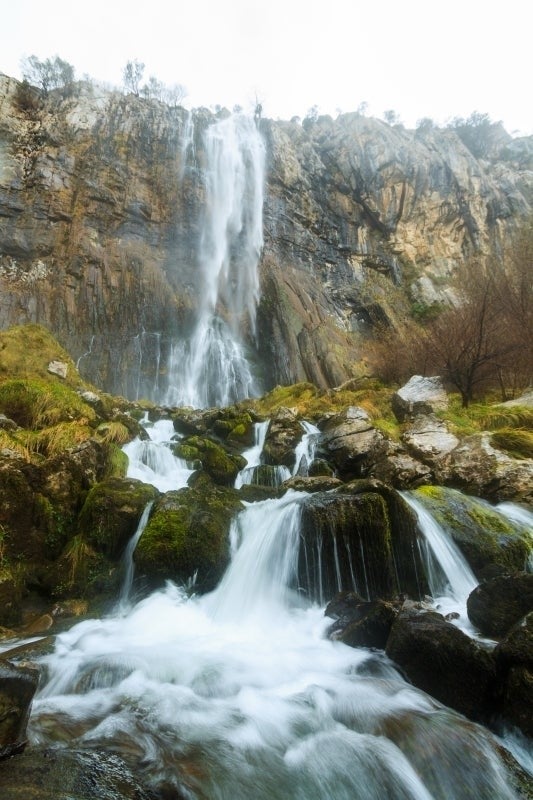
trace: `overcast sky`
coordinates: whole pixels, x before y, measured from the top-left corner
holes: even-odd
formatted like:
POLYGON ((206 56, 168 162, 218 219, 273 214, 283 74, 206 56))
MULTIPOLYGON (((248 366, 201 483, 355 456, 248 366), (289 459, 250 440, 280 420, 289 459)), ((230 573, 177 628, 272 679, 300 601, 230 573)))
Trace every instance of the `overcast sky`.
POLYGON ((120 87, 125 62, 135 59, 145 63, 145 79, 152 74, 167 84, 183 83, 189 92, 184 104, 189 107, 220 105, 250 107, 256 95, 262 100, 265 115, 275 117, 303 116, 315 104, 323 114, 354 110, 363 102, 368 102, 368 113, 380 117, 386 109, 394 109, 407 126, 413 126, 419 118, 428 116, 441 123, 455 116, 466 116, 477 110, 503 122, 509 132, 533 133, 533 115, 531 99, 531 31, 528 0, 268 0, 107 0, 0 0, 0 72, 20 78, 20 58, 33 54, 42 59, 57 55, 74 65, 77 78, 85 74, 120 87))

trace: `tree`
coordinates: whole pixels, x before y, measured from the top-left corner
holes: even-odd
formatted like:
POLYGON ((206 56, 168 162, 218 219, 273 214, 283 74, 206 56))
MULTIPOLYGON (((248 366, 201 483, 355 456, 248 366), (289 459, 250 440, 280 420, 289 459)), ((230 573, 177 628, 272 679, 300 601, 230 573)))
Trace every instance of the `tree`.
POLYGON ((187 89, 181 84, 177 83, 168 87, 164 86, 162 97, 163 102, 165 102, 169 105, 174 107, 178 106, 187 95, 187 89))
POLYGON ((135 60, 127 62, 123 72, 123 81, 125 89, 137 96, 139 96, 140 90, 140 85, 144 73, 145 65, 135 59, 135 60))
POLYGON ((454 130, 465 145, 476 158, 483 158, 487 156, 489 151, 492 137, 492 132, 497 124, 492 121, 488 114, 475 111, 467 118, 454 118, 449 126, 454 130))
POLYGON ((392 126, 395 125, 400 124, 400 119, 399 115, 396 111, 392 109, 388 109, 383 112, 383 116, 388 125, 392 126))
POLYGON ((22 60, 21 65, 21 69, 24 80, 33 85, 40 86, 45 97, 51 89, 61 88, 70 84, 74 81, 74 67, 56 55, 53 59, 48 58, 42 61, 34 54, 22 60))
POLYGON ((150 76, 147 83, 143 86, 141 90, 141 94, 148 99, 151 98, 162 101, 165 87, 163 83, 154 76, 150 76))

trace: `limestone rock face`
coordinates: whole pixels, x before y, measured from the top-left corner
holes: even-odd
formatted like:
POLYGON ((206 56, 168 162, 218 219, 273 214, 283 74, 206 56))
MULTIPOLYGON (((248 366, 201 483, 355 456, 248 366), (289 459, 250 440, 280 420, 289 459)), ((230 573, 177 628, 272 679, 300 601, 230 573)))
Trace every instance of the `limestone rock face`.
MULTIPOLYGON (((69 94, 54 92, 30 108, 19 102, 17 81, 0 75, 0 326, 37 321, 50 328, 78 363, 82 375, 107 390, 133 398, 155 392, 158 363, 163 376, 171 342, 190 334, 191 314, 198 302, 198 249, 205 210, 205 129, 217 118, 204 108, 192 113, 194 164, 186 147, 191 118, 185 109, 111 92, 81 82, 69 94)), ((497 137, 484 161, 475 158, 452 130, 409 131, 352 113, 334 120, 324 116, 309 125, 261 120, 260 130, 266 146, 267 160, 256 357, 265 387, 311 379, 319 388, 337 385, 359 373, 364 332, 377 321, 387 321, 397 304, 406 303, 405 287, 426 302, 447 297, 446 279, 467 253, 487 254, 512 235, 519 217, 530 210, 533 183, 529 141, 497 137)))
POLYGON ((413 455, 432 465, 438 463, 458 446, 459 440, 449 431, 445 422, 439 419, 433 414, 417 415, 402 436, 402 440, 413 455))

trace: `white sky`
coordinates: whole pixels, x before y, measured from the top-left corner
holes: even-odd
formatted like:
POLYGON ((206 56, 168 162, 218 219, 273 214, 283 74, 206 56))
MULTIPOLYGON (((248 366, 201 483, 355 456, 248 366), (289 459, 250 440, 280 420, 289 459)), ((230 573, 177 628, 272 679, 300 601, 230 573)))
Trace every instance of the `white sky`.
POLYGON ((166 84, 183 83, 189 91, 184 106, 239 105, 249 108, 256 94, 262 100, 265 115, 287 119, 294 115, 302 116, 315 104, 323 114, 354 110, 366 100, 369 114, 381 117, 385 109, 395 109, 406 126, 413 126, 420 117, 429 116, 440 124, 455 116, 466 116, 477 110, 503 122, 509 132, 533 133, 531 78, 531 0, 267 0, 86 0, 0 0, 0 71, 19 78, 21 57, 34 54, 41 59, 58 55, 73 65, 79 78, 85 74, 120 87, 126 61, 136 59, 146 64, 144 78, 154 75, 166 84))

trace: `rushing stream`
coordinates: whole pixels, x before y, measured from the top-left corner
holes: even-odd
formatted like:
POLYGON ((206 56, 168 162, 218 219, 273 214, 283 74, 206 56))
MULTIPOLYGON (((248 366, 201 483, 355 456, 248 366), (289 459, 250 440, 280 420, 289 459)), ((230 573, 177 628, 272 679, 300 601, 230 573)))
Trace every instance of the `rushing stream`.
MULTIPOLYGON (((464 719, 405 682, 384 654, 331 641, 324 635, 331 620, 298 592, 297 573, 301 510, 309 495, 293 491, 282 498, 250 504, 235 518, 231 533, 232 561, 216 591, 198 598, 172 583, 129 608, 124 593, 116 613, 100 620, 85 620, 57 638, 55 653, 45 657, 48 679, 35 698, 30 725, 31 740, 49 744, 104 749, 121 755, 144 781, 167 798, 196 798, 203 800, 365 800, 510 800, 515 797, 495 750, 493 737, 484 729, 464 719)), ((249 464, 258 461, 265 428, 259 430, 254 452, 248 452, 249 464)), ((150 469, 177 470, 165 457, 151 461, 150 469)), ((157 423, 151 436, 168 439, 169 430, 157 423)), ((140 470, 138 462, 132 458, 130 470, 140 470)))

